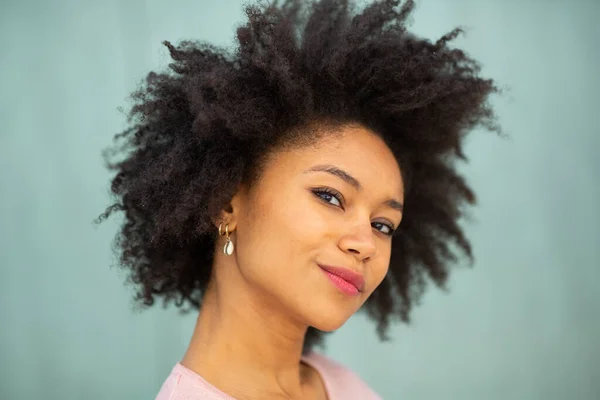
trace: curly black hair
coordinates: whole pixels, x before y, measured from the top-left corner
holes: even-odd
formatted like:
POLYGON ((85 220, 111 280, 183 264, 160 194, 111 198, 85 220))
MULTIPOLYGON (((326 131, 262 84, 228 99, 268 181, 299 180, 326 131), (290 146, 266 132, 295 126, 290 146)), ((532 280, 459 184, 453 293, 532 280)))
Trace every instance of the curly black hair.
MULTIPOLYGON (((176 46, 164 41, 173 60, 166 72, 148 74, 143 84, 132 95, 128 129, 115 136, 115 143, 105 154, 109 169, 116 171, 110 187, 116 202, 97 218, 98 223, 116 211, 124 211, 125 220, 114 244, 130 280, 137 286, 137 303, 150 307, 158 297, 181 308, 199 308, 211 273, 216 234, 213 222, 242 183, 251 183, 261 175, 261 164, 266 155, 285 145, 305 143, 318 131, 309 127, 359 123, 379 135, 396 155, 405 180, 405 214, 393 241, 389 273, 362 307, 376 323, 380 339, 385 340, 390 320, 395 318, 408 323, 410 310, 424 292, 427 277, 443 289, 451 266, 465 255, 472 262, 471 246, 459 224, 467 205, 475 203, 475 194, 455 168, 456 161, 467 160, 461 149, 465 135, 477 127, 500 132, 488 97, 499 91, 492 80, 480 78, 480 65, 461 50, 448 46, 462 31, 457 28, 433 42, 406 31, 407 20, 414 7, 413 1, 383 0, 358 9, 346 0, 323 0, 312 3, 301 0, 288 1, 244 6, 248 21, 237 29, 236 48, 219 48, 206 43, 185 41, 176 46)), ((322 342, 323 332, 310 327, 305 338, 304 352, 322 342)))

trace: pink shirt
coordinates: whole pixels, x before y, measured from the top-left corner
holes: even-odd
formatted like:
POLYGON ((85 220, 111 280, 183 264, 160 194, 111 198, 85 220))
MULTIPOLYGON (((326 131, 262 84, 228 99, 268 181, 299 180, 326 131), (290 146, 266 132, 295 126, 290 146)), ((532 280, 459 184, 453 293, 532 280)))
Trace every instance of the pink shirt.
MULTIPOLYGON (((329 400, 381 400, 380 396, 367 386, 354 372, 338 363, 320 354, 314 352, 302 358, 304 361, 318 371, 325 386, 329 400)), ((235 400, 234 398, 216 388, 205 380, 201 376, 178 363, 174 368, 162 386, 155 400, 235 400)))

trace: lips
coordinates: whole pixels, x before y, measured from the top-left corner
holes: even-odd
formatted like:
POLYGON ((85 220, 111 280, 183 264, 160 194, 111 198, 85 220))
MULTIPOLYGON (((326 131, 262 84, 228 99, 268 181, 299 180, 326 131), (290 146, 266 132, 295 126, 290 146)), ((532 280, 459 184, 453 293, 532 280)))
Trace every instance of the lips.
POLYGON ((352 285, 360 292, 364 292, 365 282, 363 276, 359 273, 355 272, 350 269, 342 267, 331 266, 318 264, 320 268, 327 272, 340 278, 348 283, 352 285))

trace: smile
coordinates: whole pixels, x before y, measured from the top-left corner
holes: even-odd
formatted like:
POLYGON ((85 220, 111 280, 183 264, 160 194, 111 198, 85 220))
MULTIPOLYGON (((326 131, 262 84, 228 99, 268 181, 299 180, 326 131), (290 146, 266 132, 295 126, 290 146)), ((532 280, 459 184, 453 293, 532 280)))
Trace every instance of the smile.
POLYGON ((362 274, 355 272, 352 270, 347 268, 330 266, 318 264, 328 278, 339 290, 348 295, 355 296, 364 291, 365 282, 362 274))

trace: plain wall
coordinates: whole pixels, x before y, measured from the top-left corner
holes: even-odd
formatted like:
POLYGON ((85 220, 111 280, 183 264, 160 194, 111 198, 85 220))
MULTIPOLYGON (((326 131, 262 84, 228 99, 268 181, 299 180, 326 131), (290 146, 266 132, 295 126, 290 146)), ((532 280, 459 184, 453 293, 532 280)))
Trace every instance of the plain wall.
MULTIPOLYGON (((430 286, 421 305, 413 310, 413 323, 392 328, 393 342, 379 343, 372 323, 358 315, 328 339, 327 354, 355 370, 386 399, 540 399, 600 399, 600 240, 599 121, 600 1, 565 1, 423 0, 414 15, 413 30, 434 40, 459 24, 468 28, 468 35, 455 42, 483 63, 483 73, 511 89, 493 100, 508 138, 503 140, 487 132, 475 132, 468 141, 467 154, 471 162, 461 167, 478 194, 479 202, 465 228, 473 243, 476 261, 472 269, 459 266, 451 276, 448 294, 430 286)), ((100 152, 126 124, 117 107, 129 105, 126 98, 149 70, 164 69, 170 59, 160 41, 197 38, 223 45, 232 43, 235 25, 242 21, 241 1, 142 0, 68 1, 3 1, 0 9, 0 399, 152 399, 175 362, 182 356, 192 331, 195 315, 180 316, 175 308, 134 312, 132 302, 133 288, 124 285, 124 273, 109 266, 115 261, 110 246, 118 225, 118 216, 96 228, 91 222, 109 203, 109 174, 104 168, 100 152)))

